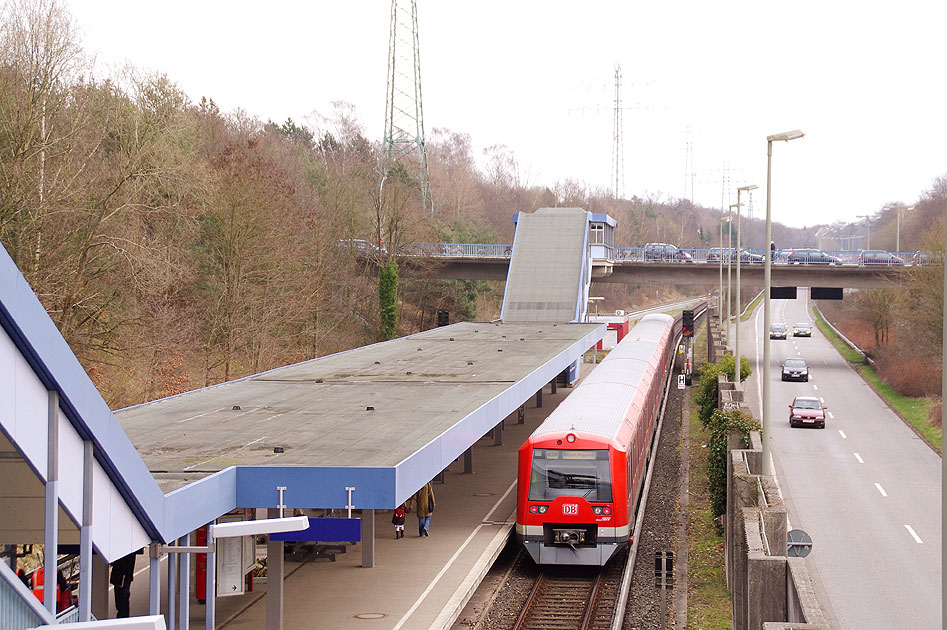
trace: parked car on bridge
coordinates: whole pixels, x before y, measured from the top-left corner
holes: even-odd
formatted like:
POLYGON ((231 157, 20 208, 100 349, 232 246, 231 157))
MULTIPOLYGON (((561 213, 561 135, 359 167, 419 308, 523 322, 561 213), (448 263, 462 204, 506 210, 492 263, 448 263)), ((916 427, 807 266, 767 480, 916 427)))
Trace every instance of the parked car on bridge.
POLYGON ((787 256, 787 261, 791 264, 815 264, 838 265, 842 263, 838 257, 828 254, 821 250, 810 248, 793 249, 787 256))
POLYGON ((857 256, 857 264, 862 265, 876 265, 887 266, 904 265, 904 260, 900 257, 887 251, 875 250, 860 250, 857 256))
MULTIPOLYGON (((707 262, 713 262, 728 261, 728 248, 713 248, 708 251, 706 258, 707 262)), ((740 255, 740 262, 743 264, 763 263, 765 260, 764 256, 743 249, 740 255)), ((735 254, 735 250, 730 250, 730 257, 735 262, 737 258, 735 254)))
POLYGON ((781 323, 773 323, 770 327, 770 339, 787 339, 787 328, 785 324, 781 323))
POLYGON ((809 376, 808 367, 804 359, 798 358, 787 358, 781 365, 782 369, 781 380, 786 381, 796 380, 797 381, 807 382, 809 376))
POLYGON ((684 251, 673 245, 662 243, 649 243, 645 246, 644 253, 644 259, 656 261, 670 261, 693 262, 693 257, 688 252, 684 251))
POLYGON ((794 324, 793 329, 793 336, 796 337, 803 336, 807 337, 811 337, 812 332, 812 328, 811 324, 805 322, 802 322, 794 324))
POLYGON ((789 422, 791 427, 812 425, 821 428, 825 428, 825 411, 827 407, 823 406, 819 398, 806 396, 797 396, 789 407, 789 422))

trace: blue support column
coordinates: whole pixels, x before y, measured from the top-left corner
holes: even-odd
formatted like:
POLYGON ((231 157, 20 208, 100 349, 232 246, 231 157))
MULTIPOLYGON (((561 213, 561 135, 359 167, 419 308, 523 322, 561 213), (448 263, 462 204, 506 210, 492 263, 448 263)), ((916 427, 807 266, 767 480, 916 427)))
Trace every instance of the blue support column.
POLYGON ((83 494, 82 523, 80 531, 80 568, 79 591, 79 622, 91 622, 92 592, 92 541, 91 536, 93 497, 93 443, 89 440, 85 440, 83 444, 84 448, 83 457, 83 494))
MULTIPOLYGON (((191 554, 187 553, 176 554, 181 556, 179 564, 178 563, 180 573, 179 578, 180 591, 179 596, 179 630, 189 630, 189 614, 190 562, 189 562, 191 554)), ((185 546, 189 546, 191 541, 191 535, 188 534, 179 539, 179 544, 185 546)))
POLYGON ((150 550, 149 591, 149 615, 156 615, 160 614, 160 554, 155 543, 150 550))
MULTIPOLYGON (((216 553, 213 551, 207 554, 206 561, 205 600, 205 630, 215 630, 216 612, 216 553)), ((208 534, 207 543, 215 549, 216 544, 215 540, 210 539, 208 534)), ((212 525, 217 521, 213 521, 208 525, 212 525)))
POLYGON ((48 430, 47 475, 45 492, 44 575, 43 595, 44 605, 54 617, 56 613, 58 529, 58 506, 59 502, 58 483, 58 454, 59 450, 58 419, 58 405, 59 397, 57 391, 48 391, 48 430))

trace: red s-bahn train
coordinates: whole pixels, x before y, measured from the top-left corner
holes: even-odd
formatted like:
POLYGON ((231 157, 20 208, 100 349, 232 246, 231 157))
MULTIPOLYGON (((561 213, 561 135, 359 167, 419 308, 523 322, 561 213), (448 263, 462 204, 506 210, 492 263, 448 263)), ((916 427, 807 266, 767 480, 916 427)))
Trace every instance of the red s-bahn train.
POLYGON ((660 412, 663 390, 672 365, 674 346, 674 319, 666 315, 646 315, 564 401, 519 448, 516 535, 537 564, 604 565, 632 536, 646 471, 646 463, 660 412))

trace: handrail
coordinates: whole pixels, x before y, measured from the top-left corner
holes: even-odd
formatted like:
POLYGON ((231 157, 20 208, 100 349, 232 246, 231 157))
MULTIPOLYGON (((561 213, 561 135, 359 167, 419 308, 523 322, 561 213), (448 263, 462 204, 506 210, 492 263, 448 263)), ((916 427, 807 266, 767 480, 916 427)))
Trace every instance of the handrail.
POLYGON ((3 612, 0 618, 0 626, 4 629, 30 628, 39 625, 52 625, 56 623, 56 619, 37 598, 30 589, 25 586, 11 568, 4 562, 0 562, 0 579, 6 586, 0 586, 0 598, 6 600, 0 608, 3 612))

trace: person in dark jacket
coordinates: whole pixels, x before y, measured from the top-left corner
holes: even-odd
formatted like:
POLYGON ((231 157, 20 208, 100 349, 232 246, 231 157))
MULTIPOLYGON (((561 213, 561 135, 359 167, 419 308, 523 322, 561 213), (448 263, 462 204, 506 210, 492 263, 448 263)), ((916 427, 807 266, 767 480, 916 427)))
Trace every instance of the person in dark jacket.
POLYGON ((114 587, 114 595, 117 614, 117 618, 128 618, 130 615, 130 586, 133 579, 136 553, 133 552, 112 563, 110 582, 114 587))
POLYGON ((429 535, 430 522, 435 506, 435 499, 432 485, 429 481, 415 494, 412 500, 417 514, 419 525, 419 536, 424 537, 429 535))

